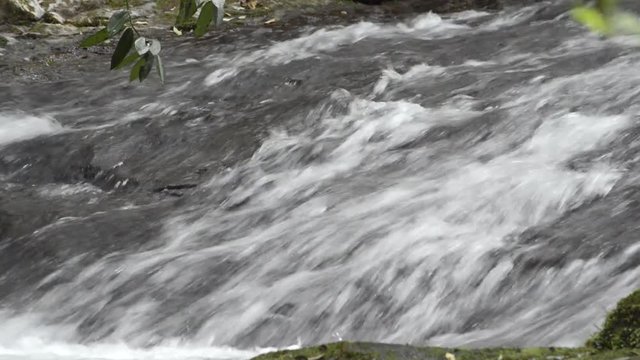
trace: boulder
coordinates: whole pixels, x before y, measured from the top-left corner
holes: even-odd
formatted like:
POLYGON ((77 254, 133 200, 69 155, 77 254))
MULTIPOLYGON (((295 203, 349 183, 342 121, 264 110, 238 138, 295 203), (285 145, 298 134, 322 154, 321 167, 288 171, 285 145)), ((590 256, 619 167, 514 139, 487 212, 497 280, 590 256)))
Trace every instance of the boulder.
POLYGON ((40 19, 44 16, 45 12, 37 0, 0 0, 0 22, 10 22, 15 23, 29 21, 35 21, 40 19))

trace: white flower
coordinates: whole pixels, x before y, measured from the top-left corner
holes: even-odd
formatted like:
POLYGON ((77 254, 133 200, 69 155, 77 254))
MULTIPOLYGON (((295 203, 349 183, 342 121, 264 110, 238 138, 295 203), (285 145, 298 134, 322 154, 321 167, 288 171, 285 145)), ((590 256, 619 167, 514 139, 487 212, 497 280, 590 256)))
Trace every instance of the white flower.
POLYGON ((153 56, 158 55, 161 49, 161 45, 159 41, 155 39, 147 39, 143 37, 139 37, 134 43, 136 51, 140 55, 150 52, 153 56))

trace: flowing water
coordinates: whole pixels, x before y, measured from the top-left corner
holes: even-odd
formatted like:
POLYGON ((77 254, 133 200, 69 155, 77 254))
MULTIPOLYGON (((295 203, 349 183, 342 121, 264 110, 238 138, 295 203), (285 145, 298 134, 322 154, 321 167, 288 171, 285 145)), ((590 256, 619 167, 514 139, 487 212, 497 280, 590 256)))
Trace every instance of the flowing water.
POLYGON ((598 328, 608 308, 640 285, 640 242, 637 237, 640 214, 640 56, 633 38, 605 40, 588 33, 566 16, 567 4, 539 2, 527 7, 510 7, 498 13, 467 12, 444 16, 423 13, 394 21, 382 20, 273 33, 264 30, 244 31, 195 43, 182 41, 164 47, 169 82, 163 88, 153 81, 130 85, 123 75, 104 72, 108 60, 69 71, 62 79, 0 85, 0 272, 0 359, 247 359, 260 351, 343 339, 459 346, 522 345, 579 345, 598 328))

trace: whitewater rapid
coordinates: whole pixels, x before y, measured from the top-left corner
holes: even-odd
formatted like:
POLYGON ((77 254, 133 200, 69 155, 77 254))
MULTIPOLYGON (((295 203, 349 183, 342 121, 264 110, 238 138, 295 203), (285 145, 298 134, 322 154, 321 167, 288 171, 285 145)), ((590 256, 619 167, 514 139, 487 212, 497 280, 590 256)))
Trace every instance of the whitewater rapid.
POLYGON ((36 204, 65 204, 64 214, 1 245, 8 258, 17 259, 0 282, 40 269, 32 283, 16 287, 0 305, 0 359, 247 359, 265 351, 343 339, 454 346, 528 345, 578 346, 601 324, 607 309, 640 285, 640 244, 632 237, 610 237, 619 215, 631 219, 635 203, 617 199, 637 181, 633 165, 640 87, 640 56, 624 42, 596 38, 562 15, 539 18, 544 2, 531 7, 506 10, 500 13, 468 12, 446 16, 423 14, 397 24, 370 22, 308 30, 290 39, 222 53, 211 50, 189 60, 169 58, 179 78, 155 95, 117 99, 109 112, 82 116, 78 109, 64 110, 68 102, 52 103, 34 112, 0 107, 0 149, 5 152, 0 177, 4 191, 22 191, 36 204), (181 169, 198 169, 197 175, 170 175, 194 185, 161 199, 141 180, 145 173, 163 174, 170 162, 181 169), (50 146, 80 158, 83 178, 44 171, 35 154, 50 146), (226 144, 225 138, 259 128, 259 143, 252 149, 249 141, 226 144), (124 173, 135 154, 150 154, 136 165, 137 172, 124 173), (69 140, 90 143, 91 149, 77 155, 69 140), (611 219, 582 238, 577 229, 611 219), (248 148, 246 157, 233 162, 233 147, 248 148), (598 205, 606 209, 592 215, 598 205))

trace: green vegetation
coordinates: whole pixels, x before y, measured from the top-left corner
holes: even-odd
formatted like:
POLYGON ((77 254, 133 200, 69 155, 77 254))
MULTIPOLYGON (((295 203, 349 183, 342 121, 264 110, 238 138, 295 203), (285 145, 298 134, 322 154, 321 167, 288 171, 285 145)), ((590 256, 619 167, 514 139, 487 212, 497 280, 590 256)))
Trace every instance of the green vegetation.
MULTIPOLYGON (((165 73, 159 53, 161 48, 159 40, 143 38, 134 26, 130 9, 130 1, 134 4, 138 4, 142 0, 108 0, 108 4, 113 8, 126 8, 113 14, 106 27, 82 41, 81 46, 88 47, 100 44, 122 33, 111 60, 111 69, 120 69, 133 63, 130 74, 130 81, 137 80, 142 81, 147 78, 154 65, 163 83, 165 73)), ((606 36, 625 34, 640 34, 640 21, 634 14, 620 10, 616 0, 596 0, 594 5, 578 5, 570 12, 573 18, 593 31, 606 36)), ((216 26, 221 24, 225 13, 222 4, 217 5, 211 0, 157 0, 158 11, 162 14, 174 13, 177 7, 178 14, 175 19, 174 32, 180 36, 184 30, 192 31, 196 37, 201 37, 206 33, 212 23, 216 26)), ((301 6, 301 2, 294 0, 266 0, 259 2, 255 0, 244 0, 245 5, 253 14, 269 14, 272 8, 301 6)), ((471 6, 469 1, 461 1, 462 8, 453 8, 448 10, 453 11, 461 10, 471 6)), ((304 6, 314 5, 316 0, 303 1, 304 6)), ((232 8, 230 16, 237 15, 232 8)))
MULTIPOLYGON (((122 9, 113 14, 104 28, 87 37, 79 45, 85 48, 101 44, 120 35, 114 52, 111 59, 111 70, 118 70, 133 64, 130 71, 130 81, 138 80, 141 82, 147 78, 153 67, 157 69, 160 79, 164 82, 164 70, 159 53, 161 48, 160 43, 157 39, 145 39, 134 25, 130 6, 142 4, 143 0, 108 0, 108 6, 117 9, 122 9)), ((201 37, 206 34, 212 24, 217 27, 222 23, 225 14, 231 19, 257 18, 271 16, 276 9, 291 9, 327 6, 327 0, 307 0, 303 1, 295 0, 244 0, 240 1, 241 6, 232 6, 226 13, 222 5, 211 0, 156 0, 156 11, 167 20, 171 17, 174 21, 173 32, 178 35, 182 35, 184 31, 193 31, 194 36, 201 37)), ((91 23, 83 23, 78 25, 89 26, 103 25, 90 18, 91 23)), ((333 0, 335 2, 354 5, 353 0, 333 0)), ((275 19, 265 20, 265 24, 274 23, 275 19)))
POLYGON ((511 348, 462 349, 432 347, 415 347, 406 345, 390 345, 384 344, 339 342, 315 347, 311 347, 298 350, 276 352, 262 355, 252 360, 443 360, 447 359, 466 360, 567 360, 577 359, 586 360, 640 359, 640 350, 628 349, 601 351, 589 348, 525 348, 521 349, 511 348))
MULTIPOLYGON (((91 47, 102 43, 121 34, 111 59, 111 70, 120 69, 133 63, 130 73, 130 81, 138 80, 141 82, 145 80, 155 66, 161 81, 165 82, 165 70, 160 56, 161 46, 160 41, 156 39, 148 39, 142 36, 134 25, 128 0, 124 0, 126 9, 114 13, 105 27, 81 41, 80 47, 91 47)), ((181 34, 180 29, 195 27, 194 33, 196 37, 201 37, 206 33, 211 23, 218 25, 222 22, 223 10, 222 5, 215 5, 212 0, 205 0, 198 3, 194 0, 181 0, 179 9, 174 28, 175 33, 181 34), (200 13, 194 23, 194 17, 199 9, 200 13)))
POLYGON ((620 301, 615 309, 608 314, 602 330, 588 341, 587 345, 594 348, 604 350, 631 348, 640 349, 640 290, 638 290, 620 301))
MULTIPOLYGON (((127 5, 127 1, 125 0, 106 0, 106 4, 112 8, 115 9, 121 9, 126 7, 127 5)), ((139 6, 144 4, 144 0, 129 0, 129 5, 135 7, 135 6, 139 6)))
POLYGON ((617 0, 597 0, 593 6, 580 5, 573 8, 571 14, 574 19, 587 27, 591 30, 602 35, 608 36, 617 35, 627 35, 640 34, 640 21, 635 14, 621 10, 618 6, 617 0))

